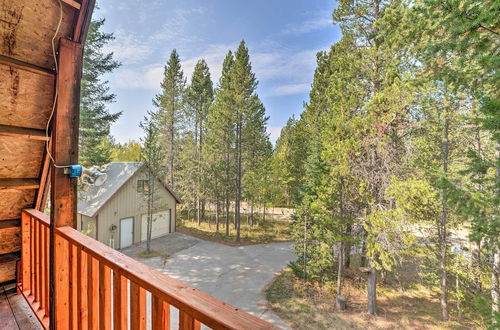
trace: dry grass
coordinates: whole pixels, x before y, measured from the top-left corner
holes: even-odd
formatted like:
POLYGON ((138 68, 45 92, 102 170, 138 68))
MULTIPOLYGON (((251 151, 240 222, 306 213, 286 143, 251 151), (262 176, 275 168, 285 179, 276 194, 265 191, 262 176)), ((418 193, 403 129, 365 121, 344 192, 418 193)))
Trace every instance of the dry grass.
POLYGON ((348 307, 346 311, 337 311, 334 306, 336 293, 334 285, 306 284, 294 277, 291 270, 287 269, 275 279, 266 291, 266 296, 272 309, 285 320, 295 329, 468 329, 477 328, 477 324, 470 320, 453 320, 446 322, 439 321, 440 311, 438 293, 416 284, 403 289, 395 286, 379 285, 377 302, 379 314, 377 317, 367 314, 366 291, 364 287, 366 283, 360 273, 352 272, 348 273, 344 286, 344 295, 347 299, 348 307))
POLYGON ((266 221, 259 221, 251 227, 247 222, 246 216, 242 216, 241 229, 241 239, 240 243, 236 243, 236 231, 232 223, 229 225, 230 231, 229 236, 225 236, 225 224, 222 219, 219 227, 219 231, 216 230, 216 226, 212 216, 208 215, 206 216, 213 219, 209 222, 202 222, 198 227, 197 223, 191 220, 181 219, 177 225, 177 231, 186 234, 206 240, 228 245, 233 246, 258 244, 291 241, 291 221, 288 220, 274 219, 267 218, 266 221))

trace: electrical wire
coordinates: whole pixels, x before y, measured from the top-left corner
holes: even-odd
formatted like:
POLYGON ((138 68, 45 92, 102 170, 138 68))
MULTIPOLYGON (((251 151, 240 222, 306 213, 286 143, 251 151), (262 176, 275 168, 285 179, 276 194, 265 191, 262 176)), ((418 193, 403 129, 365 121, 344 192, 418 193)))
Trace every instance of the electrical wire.
POLYGON ((57 27, 54 35, 51 41, 53 58, 54 60, 56 77, 55 80, 55 88, 54 99, 52 109, 50 115, 48 119, 46 128, 45 132, 46 138, 46 149, 47 153, 52 161, 54 168, 69 168, 69 165, 65 166, 57 165, 51 153, 49 146, 49 131, 50 123, 53 117, 56 107, 58 96, 58 81, 57 77, 58 71, 58 66, 56 52, 54 42, 59 32, 62 21, 63 16, 63 12, 61 0, 58 0, 59 7, 60 11, 60 15, 57 27))

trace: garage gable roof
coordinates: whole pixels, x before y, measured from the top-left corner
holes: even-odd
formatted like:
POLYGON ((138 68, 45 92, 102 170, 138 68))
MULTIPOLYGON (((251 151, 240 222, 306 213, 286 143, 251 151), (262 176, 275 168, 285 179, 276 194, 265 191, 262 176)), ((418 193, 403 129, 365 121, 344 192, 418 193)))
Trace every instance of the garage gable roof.
MULTIPOLYGON (((85 191, 80 190, 78 198, 78 213, 91 217, 94 217, 107 202, 142 168, 144 164, 141 162, 114 162, 105 165, 103 173, 107 176, 105 181, 100 185, 90 185, 89 189, 85 191)), ((170 188, 161 180, 162 184, 179 204, 179 200, 170 188)))

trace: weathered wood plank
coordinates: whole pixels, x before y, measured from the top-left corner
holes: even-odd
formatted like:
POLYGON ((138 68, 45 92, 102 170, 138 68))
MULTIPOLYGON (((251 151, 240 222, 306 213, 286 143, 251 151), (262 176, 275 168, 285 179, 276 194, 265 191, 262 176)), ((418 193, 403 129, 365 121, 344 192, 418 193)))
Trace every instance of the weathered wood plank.
POLYGON ((15 126, 42 130, 46 130, 47 121, 50 115, 53 103, 55 78, 52 75, 46 76, 23 70, 0 63, 0 124, 10 126, 15 126))
MULTIPOLYGON (((4 254, 9 253, 16 252, 21 250, 21 231, 19 226, 12 227, 6 227, 0 230, 0 254, 4 254)), ((0 221, 0 224, 4 222, 5 221, 0 221)))
POLYGON ((37 179, 19 179, 15 178, 17 179, 0 179, 0 189, 17 189, 21 190, 26 189, 38 189, 39 187, 39 183, 37 179))
POLYGON ((4 136, 0 136, 0 153, 2 162, 2 166, 0 166, 0 178, 36 178, 39 176, 44 149, 45 144, 44 141, 31 140, 20 137, 4 136))
POLYGON ((2 125, 0 123, 0 136, 7 136, 18 137, 35 140, 46 141, 49 139, 46 135, 44 130, 34 129, 14 126, 2 125))
POLYGON ((9 56, 0 55, 0 64, 8 66, 14 69, 17 69, 37 74, 51 77, 55 75, 55 71, 51 69, 48 69, 34 65, 30 63, 21 61, 14 58, 8 57, 9 56))
POLYGON ((7 189, 0 189, 0 220, 20 218, 22 210, 26 208, 31 208, 34 203, 35 194, 35 190, 29 190, 7 189))
POLYGON ((16 261, 12 261, 3 263, 0 262, 0 283, 1 283, 14 280, 16 277, 16 261))
MULTIPOLYGON (((50 41, 55 33, 60 17, 60 9, 57 1, 4 0, 0 0, 0 40, 4 40, 0 45, 0 54, 39 66, 48 69, 54 68, 54 62, 52 54, 52 49, 50 41)), ((71 37, 73 19, 76 9, 70 6, 63 6, 63 18, 58 37, 71 37)))

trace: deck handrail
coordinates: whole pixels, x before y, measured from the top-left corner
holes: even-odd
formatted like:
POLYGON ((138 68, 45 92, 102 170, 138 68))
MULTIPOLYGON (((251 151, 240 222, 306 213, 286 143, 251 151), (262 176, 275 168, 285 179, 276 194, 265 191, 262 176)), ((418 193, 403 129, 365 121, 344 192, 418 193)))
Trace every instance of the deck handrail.
MULTIPOLYGON (((92 324, 109 327, 112 319, 115 326, 122 325, 125 329, 130 321, 131 329, 144 329, 146 325, 146 291, 151 293, 152 307, 151 317, 153 328, 170 329, 170 304, 179 310, 179 329, 197 329, 203 324, 214 329, 269 329, 274 328, 271 324, 240 310, 178 280, 172 278, 113 249, 70 227, 58 227, 55 232, 56 270, 56 287, 68 280, 68 288, 63 288, 56 307, 56 315, 69 314, 56 323, 74 325, 84 322, 90 329, 92 324), (111 315, 111 305, 113 305, 113 315, 111 315), (130 306, 131 313, 126 312, 130 306), (130 294, 127 289, 129 282, 130 294), (83 273, 88 275, 78 276, 83 273), (99 302, 99 308, 95 307, 99 302)), ((46 226, 50 221, 47 215, 35 210, 24 210, 22 214, 38 220, 46 226)))

